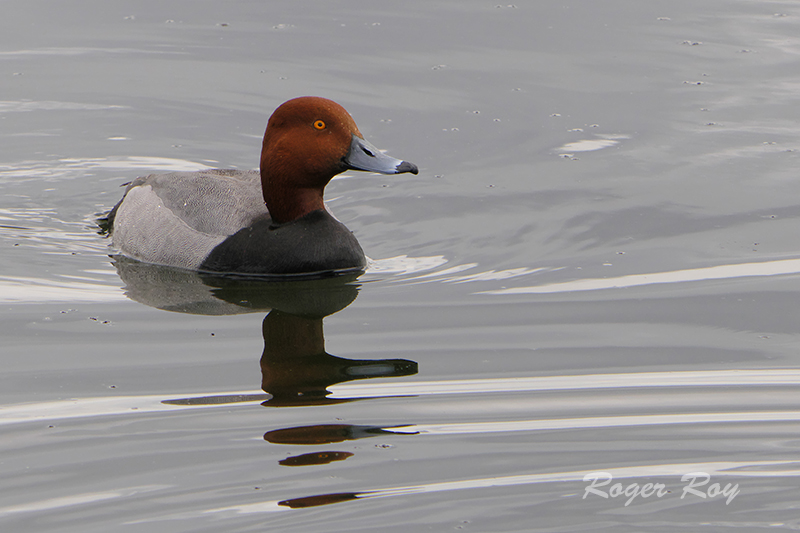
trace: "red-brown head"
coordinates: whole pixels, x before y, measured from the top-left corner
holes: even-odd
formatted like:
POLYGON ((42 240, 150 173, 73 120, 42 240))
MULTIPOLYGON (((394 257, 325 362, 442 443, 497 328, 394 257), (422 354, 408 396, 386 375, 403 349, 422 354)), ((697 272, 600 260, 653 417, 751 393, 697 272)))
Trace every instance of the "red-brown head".
POLYGON ((318 97, 301 97, 290 100, 279 106, 269 119, 263 142, 260 168, 264 198, 273 220, 282 223, 294 220, 312 211, 324 208, 323 199, 324 188, 334 176, 348 169, 364 170, 392 174, 406 172, 417 173, 417 167, 410 163, 392 158, 383 154, 363 138, 351 116, 342 106, 330 100, 318 97))

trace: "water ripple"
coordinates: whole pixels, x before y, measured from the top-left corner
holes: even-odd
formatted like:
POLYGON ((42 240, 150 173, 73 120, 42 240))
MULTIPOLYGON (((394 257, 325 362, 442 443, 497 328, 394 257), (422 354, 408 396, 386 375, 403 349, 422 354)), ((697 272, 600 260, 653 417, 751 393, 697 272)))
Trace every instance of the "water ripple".
MULTIPOLYGON (((573 390, 646 388, 731 387, 796 386, 800 384, 800 369, 756 369, 746 370, 659 372, 504 378, 423 382, 335 384, 331 398, 378 398, 394 396, 469 395, 573 390)), ((250 391, 198 393, 193 396, 220 400, 201 402, 176 402, 173 397, 157 395, 97 397, 0 406, 0 425, 76 418, 223 407, 230 409, 233 404, 248 406, 264 401, 263 391, 250 391)), ((763 420, 800 421, 800 411, 786 410, 772 410, 755 412, 672 413, 626 417, 615 416, 499 422, 488 422, 480 424, 443 424, 396 427, 391 431, 399 433, 413 431, 434 433, 438 432, 515 431, 577 427, 609 427, 623 425, 652 425, 703 422, 757 422, 763 420)), ((660 407, 669 406, 666 397, 659 396, 660 407)))
POLYGON ((591 278, 533 286, 508 288, 481 292, 480 294, 493 294, 497 295, 518 294, 545 294, 623 288, 657 284, 674 283, 756 277, 796 274, 800 273, 800 258, 760 262, 722 265, 709 267, 642 274, 638 274, 607 278, 591 278))
POLYGON ((118 170, 122 171, 133 170, 143 171, 149 174, 155 171, 164 172, 193 171, 213 168, 201 163, 171 158, 140 156, 122 156, 118 157, 88 158, 66 158, 53 161, 24 161, 0 166, 0 178, 15 178, 17 182, 28 180, 38 179, 85 178, 87 171, 96 170, 118 170))
MULTIPOLYGON (((547 483, 583 482, 585 477, 596 473, 596 471, 583 470, 579 471, 557 472, 478 478, 374 489, 357 492, 322 494, 279 501, 275 500, 215 508, 194 512, 158 517, 130 523, 138 523, 196 517, 223 518, 219 515, 244 515, 260 513, 270 513, 295 508, 303 508, 368 498, 392 497, 459 490, 480 489, 547 483)), ((640 465, 605 469, 605 473, 616 479, 626 479, 642 477, 659 478, 684 475, 689 472, 699 472, 716 477, 800 477, 800 462, 793 460, 740 462, 731 461, 640 465)), ((574 493, 568 496, 575 497, 579 495, 574 493)))
POLYGON ((5 303, 73 302, 103 302, 126 301, 127 299, 122 288, 115 284, 104 284, 99 282, 73 281, 64 281, 25 277, 12 277, 0 276, 0 302, 5 303))

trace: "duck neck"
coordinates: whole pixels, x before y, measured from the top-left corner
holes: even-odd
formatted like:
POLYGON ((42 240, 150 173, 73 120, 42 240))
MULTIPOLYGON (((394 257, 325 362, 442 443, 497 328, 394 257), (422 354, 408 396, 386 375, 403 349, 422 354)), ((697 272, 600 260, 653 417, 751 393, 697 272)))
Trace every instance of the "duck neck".
POLYGON ((315 187, 300 187, 287 185, 285 181, 272 180, 262 172, 262 186, 264 199, 273 222, 281 224, 293 221, 302 217, 315 210, 324 209, 323 189, 315 187))

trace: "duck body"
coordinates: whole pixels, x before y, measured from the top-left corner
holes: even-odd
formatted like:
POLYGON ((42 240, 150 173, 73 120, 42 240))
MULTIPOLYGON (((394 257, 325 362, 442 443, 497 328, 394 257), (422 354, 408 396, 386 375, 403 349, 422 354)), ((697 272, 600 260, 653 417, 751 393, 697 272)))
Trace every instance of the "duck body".
POLYGON ((416 165, 384 155, 362 137, 349 114, 332 101, 315 97, 302 97, 287 102, 278 108, 269 120, 263 143, 260 171, 210 170, 152 175, 138 178, 129 185, 122 199, 108 214, 113 244, 123 255, 145 262, 207 272, 279 275, 361 270, 367 265, 365 255, 355 236, 329 212, 323 201, 324 188, 333 176, 347 169, 363 170, 391 174, 406 172, 417 173, 416 165))

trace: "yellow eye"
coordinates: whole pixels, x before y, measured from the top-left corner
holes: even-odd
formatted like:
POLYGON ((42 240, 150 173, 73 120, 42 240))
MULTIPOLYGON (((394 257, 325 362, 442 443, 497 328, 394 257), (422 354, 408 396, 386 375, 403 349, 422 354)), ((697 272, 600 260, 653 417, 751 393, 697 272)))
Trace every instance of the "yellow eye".
POLYGON ((314 122, 314 127, 318 130, 322 130, 326 128, 326 126, 325 122, 321 120, 318 120, 314 122))

